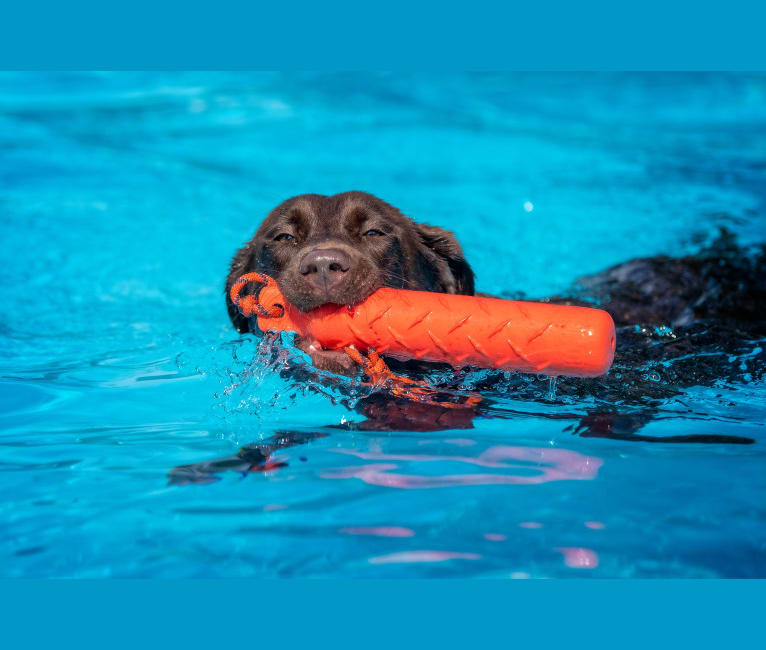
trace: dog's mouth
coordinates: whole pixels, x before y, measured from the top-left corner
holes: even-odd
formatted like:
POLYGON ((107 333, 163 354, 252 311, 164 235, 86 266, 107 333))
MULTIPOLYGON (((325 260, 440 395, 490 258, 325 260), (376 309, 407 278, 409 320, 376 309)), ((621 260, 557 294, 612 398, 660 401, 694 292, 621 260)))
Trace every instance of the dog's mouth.
POLYGON ((291 285, 284 286, 278 281, 281 290, 288 302, 302 312, 306 313, 323 307, 344 308, 352 310, 366 299, 380 287, 378 284, 345 288, 335 291, 331 290, 320 293, 309 287, 291 285))
POLYGON ((307 312, 325 308, 332 309, 345 308, 351 311, 359 304, 364 301, 364 297, 361 300, 351 301, 330 300, 326 302, 319 302, 314 306, 301 311, 307 312))
POLYGON ((351 311, 367 297, 365 297, 358 300, 346 300, 328 299, 330 300, 316 299, 312 300, 300 299, 296 300, 288 298, 288 302, 296 307, 300 312, 307 313, 324 308, 332 309, 345 308, 351 311))

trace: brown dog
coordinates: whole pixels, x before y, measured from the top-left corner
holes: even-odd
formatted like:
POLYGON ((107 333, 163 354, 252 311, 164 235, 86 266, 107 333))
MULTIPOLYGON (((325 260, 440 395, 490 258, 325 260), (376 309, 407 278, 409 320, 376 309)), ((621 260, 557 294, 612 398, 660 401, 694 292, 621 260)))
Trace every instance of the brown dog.
MULTIPOLYGON (((329 196, 306 194, 289 199, 274 209, 261 224, 253 238, 239 250, 232 262, 226 284, 226 297, 228 312, 234 326, 241 332, 250 331, 251 325, 229 298, 229 291, 234 281, 246 272, 257 271, 273 277, 288 300, 301 311, 308 311, 324 304, 355 305, 380 287, 387 287, 474 295, 474 275, 454 234, 439 227, 417 224, 394 207, 370 194, 355 191, 329 196)), ((318 343, 296 337, 295 344, 310 356, 317 368, 343 374, 353 374, 357 367, 344 351, 323 350, 318 343)))
MULTIPOLYGON (((731 233, 724 232, 713 244, 694 255, 681 258, 658 257, 633 260, 580 280, 584 298, 597 300, 613 317, 619 328, 617 358, 619 371, 598 379, 559 383, 558 393, 576 401, 584 395, 598 395, 603 405, 584 414, 540 411, 537 416, 574 422, 565 428, 585 437, 602 437, 614 440, 663 443, 753 444, 753 438, 705 433, 666 436, 640 435, 640 429, 654 417, 663 402, 693 385, 710 385, 719 381, 739 382, 746 371, 755 381, 764 378, 766 352, 759 343, 766 335, 763 306, 766 302, 766 244, 749 253, 737 245, 731 233), (673 329, 664 328, 654 332, 654 325, 670 325, 673 329)), ((241 333, 249 330, 249 324, 228 298, 229 286, 244 272, 259 271, 274 277, 289 300, 304 311, 325 303, 354 304, 382 286, 467 294, 474 294, 473 274, 453 234, 439 228, 415 224, 393 207, 369 194, 350 192, 330 197, 308 194, 288 200, 271 212, 252 240, 237 253, 227 279, 227 305, 232 322, 241 333)), ((240 472, 265 471, 277 468, 269 456, 276 450, 302 444, 344 428, 374 431, 429 431, 472 428, 475 416, 514 417, 514 410, 491 411, 490 405, 456 409, 374 393, 358 401, 354 408, 367 419, 357 423, 326 426, 315 432, 277 432, 267 440, 242 448, 235 456, 178 467, 170 472, 170 483, 207 483, 225 469, 240 472)), ((322 350, 315 342, 297 340, 319 368, 350 375, 358 371, 344 352, 322 350)), ((538 401, 540 387, 493 374, 474 388, 491 396, 497 381, 513 389, 516 399, 538 401)), ((592 304, 575 298, 557 297, 549 301, 568 304, 592 304)), ((294 380, 306 369, 292 368, 294 380)))

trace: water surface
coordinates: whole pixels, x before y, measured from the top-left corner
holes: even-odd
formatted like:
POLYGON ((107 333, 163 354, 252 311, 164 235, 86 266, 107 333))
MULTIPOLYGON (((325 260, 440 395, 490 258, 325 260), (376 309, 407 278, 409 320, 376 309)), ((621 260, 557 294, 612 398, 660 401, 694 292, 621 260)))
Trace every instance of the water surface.
POLYGON ((766 575, 765 391, 754 365, 762 340, 728 360, 741 375, 668 398, 640 433, 650 436, 697 434, 744 436, 755 441, 750 445, 645 443, 581 437, 572 428, 594 401, 573 399, 544 379, 529 378, 522 392, 513 380, 493 397, 495 410, 462 431, 381 433, 322 429, 360 418, 337 398, 308 391, 257 362, 255 340, 237 335, 228 322, 221 290, 229 259, 274 205, 296 193, 361 189, 377 194, 418 220, 451 228, 461 241, 483 292, 541 297, 566 290, 577 277, 638 256, 693 253, 727 227, 746 246, 763 240, 766 157, 766 77, 759 75, 371 75, 171 73, 23 73, 0 75, 0 230, 3 276, 0 293, 0 575, 9 576, 104 577, 326 576, 331 577, 725 577, 766 575), (274 454, 283 467, 245 475, 230 471, 206 485, 168 485, 167 472, 175 466, 220 458, 283 431, 328 434, 274 454))

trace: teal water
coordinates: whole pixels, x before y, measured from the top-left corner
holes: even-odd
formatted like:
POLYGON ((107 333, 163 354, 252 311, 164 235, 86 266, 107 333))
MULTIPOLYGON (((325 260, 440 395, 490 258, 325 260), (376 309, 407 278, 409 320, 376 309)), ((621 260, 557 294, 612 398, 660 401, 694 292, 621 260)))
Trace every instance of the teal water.
POLYGON ((762 340, 729 361, 743 374, 667 398, 643 435, 712 434, 750 437, 751 445, 643 443, 580 437, 569 427, 593 402, 562 397, 544 379, 530 379, 522 395, 511 385, 494 395, 493 409, 467 430, 381 433, 322 429, 361 418, 332 394, 316 394, 280 375, 257 354, 255 339, 238 336, 227 320, 222 290, 229 259, 272 207, 293 194, 361 189, 377 194, 417 220, 439 224, 456 232, 475 271, 479 290, 497 294, 543 296, 565 291, 577 277, 638 256, 694 253, 725 226, 745 245, 763 241, 766 191, 766 76, 760 75, 592 74, 572 75, 361 75, 202 73, 5 73, 0 76, 0 234, 3 276, 0 295, 0 576, 110 577, 322 576, 333 577, 766 577, 765 385, 748 370, 762 340), (328 434, 273 454, 282 467, 245 475, 229 471, 205 485, 167 485, 171 467, 217 459, 285 431, 328 434))

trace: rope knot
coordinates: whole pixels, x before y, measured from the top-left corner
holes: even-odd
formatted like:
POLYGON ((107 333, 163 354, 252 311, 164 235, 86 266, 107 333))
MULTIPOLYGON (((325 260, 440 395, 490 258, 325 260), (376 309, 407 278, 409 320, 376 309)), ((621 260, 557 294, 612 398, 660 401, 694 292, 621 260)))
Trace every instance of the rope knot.
POLYGON ((258 293, 241 296, 241 292, 248 283, 258 283, 264 285, 263 288, 271 287, 276 285, 275 281, 270 277, 256 272, 252 272, 243 275, 235 281, 230 290, 230 297, 232 301, 239 309, 245 317, 258 316, 266 318, 278 318, 284 314, 284 308, 280 305, 275 304, 270 307, 266 307, 259 302, 258 293))
POLYGON ((376 388, 382 386, 388 382, 394 396, 408 399, 413 401, 428 402, 447 408, 459 408, 472 407, 478 405, 482 399, 478 394, 472 393, 463 397, 463 402, 438 401, 434 399, 436 392, 423 381, 417 381, 408 377, 393 373, 382 358, 374 348, 370 348, 366 357, 354 347, 344 347, 345 352, 356 362, 360 364, 364 372, 370 379, 371 385, 376 388))

